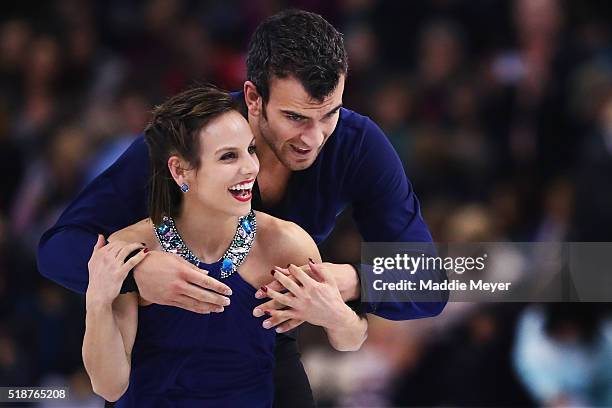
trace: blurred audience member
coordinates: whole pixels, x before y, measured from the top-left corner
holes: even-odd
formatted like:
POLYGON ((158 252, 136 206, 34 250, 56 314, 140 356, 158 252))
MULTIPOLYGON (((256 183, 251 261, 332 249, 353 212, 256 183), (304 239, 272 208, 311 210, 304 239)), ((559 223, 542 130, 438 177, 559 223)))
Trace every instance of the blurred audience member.
POLYGON ((543 305, 534 305, 527 308, 521 316, 517 331, 513 358, 517 372, 527 389, 539 405, 553 407, 594 406, 610 406, 612 402, 612 321, 604 312, 603 304, 591 303, 551 303, 543 305))

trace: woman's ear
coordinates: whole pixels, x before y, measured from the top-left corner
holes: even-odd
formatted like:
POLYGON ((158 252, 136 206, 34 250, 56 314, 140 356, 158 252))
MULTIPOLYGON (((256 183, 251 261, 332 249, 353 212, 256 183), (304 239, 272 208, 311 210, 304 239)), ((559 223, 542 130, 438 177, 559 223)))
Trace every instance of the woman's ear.
POLYGON ((185 183, 189 184, 191 176, 191 172, 189 169, 188 163, 181 158, 175 155, 174 155, 169 158, 167 163, 170 173, 175 181, 179 187, 185 183))
POLYGON ((245 81, 243 89, 244 91, 245 102, 248 110, 249 116, 253 116, 257 117, 261 115, 262 109, 262 97, 258 92, 256 87, 254 83, 250 81, 245 81))

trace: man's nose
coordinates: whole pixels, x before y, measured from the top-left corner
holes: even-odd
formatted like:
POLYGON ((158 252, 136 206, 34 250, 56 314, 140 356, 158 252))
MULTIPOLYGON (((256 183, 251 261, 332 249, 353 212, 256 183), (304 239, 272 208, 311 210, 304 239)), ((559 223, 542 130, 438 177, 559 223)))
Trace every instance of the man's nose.
POLYGON ((322 144, 325 138, 325 133, 322 127, 318 125, 313 125, 304 131, 301 136, 300 140, 311 149, 315 149, 319 148, 322 144))

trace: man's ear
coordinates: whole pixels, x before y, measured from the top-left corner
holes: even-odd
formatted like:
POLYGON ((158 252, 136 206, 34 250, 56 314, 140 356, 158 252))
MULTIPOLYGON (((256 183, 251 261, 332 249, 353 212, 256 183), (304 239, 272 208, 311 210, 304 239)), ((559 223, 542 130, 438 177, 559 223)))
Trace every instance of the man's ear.
POLYGON ((188 163, 178 156, 174 155, 168 159, 167 165, 170 172, 174 180, 180 188, 183 183, 187 183, 188 185, 191 180, 191 172, 188 163))
POLYGON ((257 88, 253 82, 249 81, 245 81, 244 86, 244 92, 245 102, 250 116, 255 116, 257 117, 261 115, 263 107, 263 100, 260 94, 258 93, 257 88))

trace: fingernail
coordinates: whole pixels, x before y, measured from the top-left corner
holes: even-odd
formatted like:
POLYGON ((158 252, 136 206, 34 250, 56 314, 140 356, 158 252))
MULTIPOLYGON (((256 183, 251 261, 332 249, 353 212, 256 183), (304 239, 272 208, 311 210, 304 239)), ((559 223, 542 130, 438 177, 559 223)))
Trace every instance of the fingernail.
POLYGON ((229 298, 225 298, 223 302, 225 306, 230 305, 230 300, 229 298))
POLYGON ((261 309, 257 308, 255 308, 253 313, 255 317, 261 317, 264 313, 261 309))
POLYGON ((232 295, 232 290, 230 289, 228 289, 224 291, 224 294, 228 295, 232 295))
POLYGON ((271 270, 270 272, 273 277, 276 271, 275 270, 271 270))
POLYGON ((271 326, 271 322, 269 321, 264 321, 263 323, 263 327, 267 329, 269 329, 271 326))
POLYGON ((267 287, 263 286, 260 288, 264 293, 267 293, 267 287))
POLYGON ((278 333, 282 333, 285 331, 279 327, 274 330, 278 333))
POLYGON ((312 258, 308 258, 310 262, 310 263, 314 264, 315 263, 312 258))
POLYGON ((263 295, 262 291, 258 290, 255 294, 255 298, 259 299, 259 297, 260 299, 263 295))
POLYGON ((219 313, 224 311, 224 307, 219 307, 215 309, 215 312, 219 313))
POLYGON ((143 252, 146 253, 150 252, 149 251, 148 247, 147 249, 146 247, 143 252))

